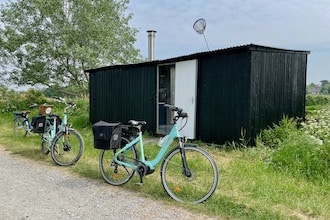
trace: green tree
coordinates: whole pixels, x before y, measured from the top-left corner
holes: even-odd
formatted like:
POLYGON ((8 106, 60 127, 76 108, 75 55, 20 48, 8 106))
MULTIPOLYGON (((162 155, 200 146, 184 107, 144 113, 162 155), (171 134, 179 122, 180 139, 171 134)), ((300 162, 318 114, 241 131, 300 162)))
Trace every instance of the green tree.
POLYGON ((320 81, 322 86, 324 86, 328 84, 330 84, 330 82, 327 80, 324 80, 320 81))
POLYGON ((88 74, 84 70, 112 64, 134 63, 142 59, 134 45, 137 30, 128 26, 128 22, 132 15, 125 13, 129 0, 18 0, 1 6, 0 12, 0 55, 0 73, 8 80, 18 85, 40 85, 52 88, 65 88, 72 87, 77 88, 70 90, 81 94, 81 91, 87 92, 88 74))
POLYGON ((321 94, 326 94, 324 95, 330 94, 330 82, 327 80, 323 80, 319 82, 321 82, 321 94))
POLYGON ((321 93, 326 95, 330 94, 330 83, 329 83, 322 85, 321 92, 321 93))
POLYGON ((316 94, 320 93, 321 87, 322 86, 312 83, 306 86, 306 93, 309 94, 316 94))

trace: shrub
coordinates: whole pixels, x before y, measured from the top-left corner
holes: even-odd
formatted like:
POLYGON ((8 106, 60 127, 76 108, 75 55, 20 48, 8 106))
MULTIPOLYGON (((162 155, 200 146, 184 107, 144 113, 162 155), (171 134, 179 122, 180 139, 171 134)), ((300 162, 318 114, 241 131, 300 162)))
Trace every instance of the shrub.
POLYGON ((294 135, 282 142, 280 146, 271 154, 271 158, 270 163, 273 168, 284 171, 292 173, 293 175, 300 176, 312 180, 329 179, 329 162, 324 155, 325 146, 319 146, 311 139, 304 135, 300 132, 298 132, 294 135))
POLYGON ((29 105, 33 103, 42 104, 46 102, 46 98, 42 92, 37 90, 31 89, 30 89, 26 91, 18 92, 7 88, 2 86, 0 89, 1 98, 0 101, 0 108, 2 113, 13 112, 11 111, 27 110, 29 105))
POLYGON ((262 143, 266 146, 274 148, 278 147, 283 141, 287 139, 289 135, 297 130, 296 123, 294 120, 287 117, 285 117, 280 121, 279 125, 275 124, 273 124, 273 128, 269 127, 269 128, 262 131, 259 136, 257 141, 262 143))
POLYGON ((306 119, 305 122, 301 123, 302 129, 306 135, 318 142, 319 144, 323 144, 325 142, 329 142, 330 138, 330 107, 328 108, 324 108, 320 110, 314 111, 314 113, 309 115, 306 119))
POLYGON ((71 114, 72 117, 70 119, 71 122, 75 128, 84 128, 88 126, 90 124, 89 119, 89 100, 86 98, 80 98, 75 100, 77 107, 71 114))
POLYGON ((47 103, 47 99, 45 95, 44 95, 42 91, 33 89, 30 89, 25 92, 21 93, 25 95, 25 98, 24 103, 27 105, 34 103, 41 104, 47 103))
POLYGON ((328 95, 306 95, 306 106, 321 105, 321 106, 324 105, 330 104, 330 96, 328 95))
MULTIPOLYGON (((18 110, 23 108, 23 103, 21 102, 25 99, 19 93, 9 89, 3 86, 1 86, 0 89, 0 105, 1 113, 6 113, 11 112, 15 110, 18 110)), ((26 108, 25 105, 24 108, 26 108)))
MULTIPOLYGON (((325 129, 329 127, 323 126, 318 127, 314 125, 307 126, 307 123, 302 123, 302 127, 298 130, 296 123, 293 119, 284 118, 279 125, 274 125, 274 127, 262 131, 255 143, 261 143, 265 147, 270 147, 273 149, 267 157, 268 164, 273 168, 277 170, 288 172, 296 176, 303 177, 310 180, 320 180, 329 179, 330 163, 330 148, 328 135, 330 131, 325 129)), ((325 124, 330 124, 326 120, 325 124)))

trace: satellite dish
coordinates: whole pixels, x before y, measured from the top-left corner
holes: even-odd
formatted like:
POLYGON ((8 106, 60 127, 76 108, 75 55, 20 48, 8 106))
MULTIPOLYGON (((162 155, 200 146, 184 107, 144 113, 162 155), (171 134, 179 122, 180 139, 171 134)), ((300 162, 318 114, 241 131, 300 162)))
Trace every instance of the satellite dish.
POLYGON ((205 37, 204 32, 206 28, 206 20, 203 18, 199 18, 201 19, 196 20, 193 25, 193 29, 199 34, 202 34, 203 36, 208 49, 209 51, 209 47, 207 41, 205 37))

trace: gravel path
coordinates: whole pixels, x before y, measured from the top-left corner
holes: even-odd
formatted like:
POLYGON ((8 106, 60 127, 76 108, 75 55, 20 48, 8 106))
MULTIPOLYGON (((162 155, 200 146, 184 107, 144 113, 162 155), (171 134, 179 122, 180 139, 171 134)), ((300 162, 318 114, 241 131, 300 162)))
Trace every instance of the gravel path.
POLYGON ((137 219, 212 219, 210 217, 190 212, 184 209, 168 205, 161 202, 146 198, 140 197, 119 187, 114 187, 102 182, 74 176, 60 167, 49 165, 26 159, 18 155, 12 155, 2 147, 0 147, 0 219, 14 220, 33 219, 33 220, 56 219, 137 219))

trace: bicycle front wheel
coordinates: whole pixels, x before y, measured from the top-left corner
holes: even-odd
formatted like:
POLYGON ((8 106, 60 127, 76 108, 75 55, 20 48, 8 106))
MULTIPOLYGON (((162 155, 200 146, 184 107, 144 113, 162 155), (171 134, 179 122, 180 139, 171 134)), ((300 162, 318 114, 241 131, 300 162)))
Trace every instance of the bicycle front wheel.
POLYGON ((165 190, 170 197, 179 202, 196 203, 201 203, 208 199, 214 192, 218 184, 218 169, 216 164, 212 157, 204 150, 196 146, 192 146, 186 145, 184 148, 180 149, 180 147, 175 148, 168 153, 163 162, 161 168, 161 178, 162 184, 165 190))
POLYGON ((57 164, 61 166, 67 166, 75 164, 80 158, 82 155, 84 148, 84 143, 83 139, 79 133, 75 130, 71 128, 69 128, 67 132, 62 132, 62 131, 58 133, 57 134, 54 139, 51 148, 51 154, 53 161, 57 164))
POLYGON ((28 123, 28 119, 20 116, 19 116, 14 119, 14 133, 16 136, 20 136, 22 137, 27 135, 29 128, 28 123))
MULTIPOLYGON (((125 166, 121 165, 117 164, 119 163, 114 162, 114 156, 116 152, 119 149, 112 149, 110 150, 101 150, 99 160, 99 166, 101 174, 105 181, 110 184, 116 186, 124 184, 128 182, 133 176, 135 172, 135 170, 125 166)), ((131 163, 135 163, 138 159, 137 153, 135 148, 133 145, 133 147, 125 151, 118 156, 119 160, 131 163)), ((125 145, 130 142, 125 138, 121 137, 121 148, 125 146, 125 145)))

